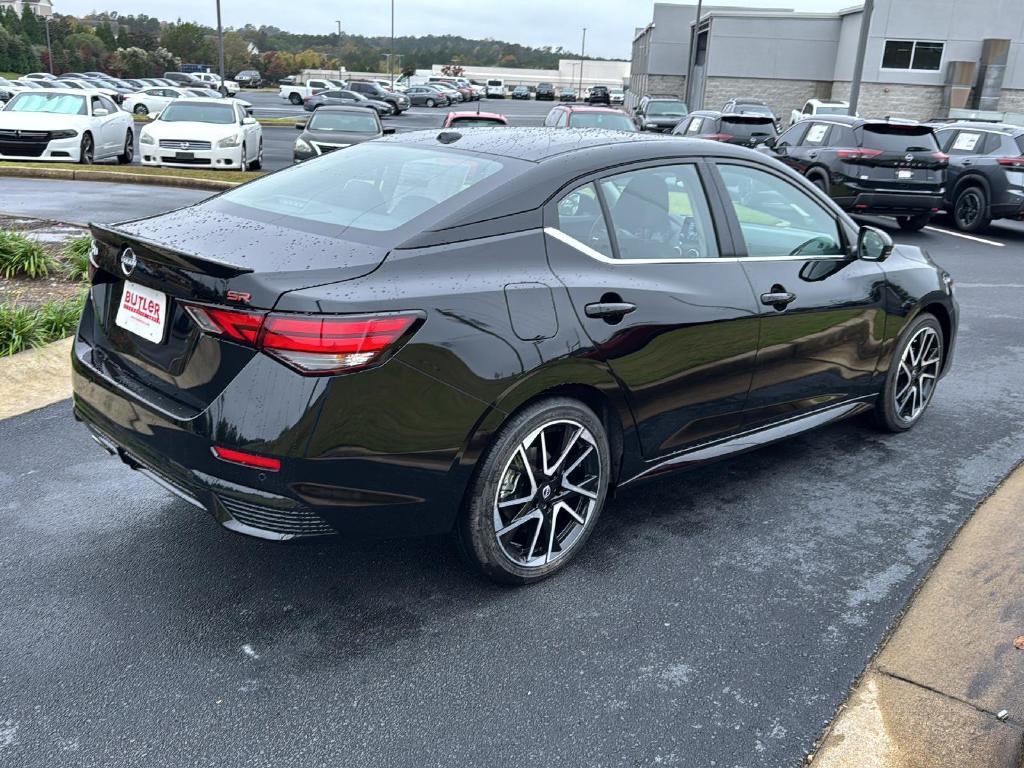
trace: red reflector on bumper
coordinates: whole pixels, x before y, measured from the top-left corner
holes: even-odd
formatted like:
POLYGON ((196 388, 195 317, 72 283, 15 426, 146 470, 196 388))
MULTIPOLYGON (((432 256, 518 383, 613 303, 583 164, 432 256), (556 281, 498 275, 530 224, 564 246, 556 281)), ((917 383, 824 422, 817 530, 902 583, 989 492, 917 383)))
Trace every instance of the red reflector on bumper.
POLYGON ((212 449, 215 456, 221 460, 249 467, 267 470, 267 471, 280 471, 281 463, 279 459, 257 455, 221 447, 215 445, 212 449))

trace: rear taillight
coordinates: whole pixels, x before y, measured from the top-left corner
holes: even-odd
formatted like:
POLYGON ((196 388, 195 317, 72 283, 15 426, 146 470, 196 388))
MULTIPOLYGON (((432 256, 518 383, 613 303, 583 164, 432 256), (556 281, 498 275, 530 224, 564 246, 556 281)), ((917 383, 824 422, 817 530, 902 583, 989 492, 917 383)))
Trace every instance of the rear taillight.
POLYGON ((718 133, 714 134, 703 134, 698 137, 700 138, 710 140, 723 142, 727 142, 734 138, 732 135, 724 133, 718 133))
POLYGON ((837 150, 837 155, 841 160, 857 161, 875 158, 882 154, 882 150, 867 148, 859 148, 855 149, 841 149, 837 150))
POLYGON ((949 159, 949 155, 945 153, 941 152, 935 152, 930 155, 934 160, 945 163, 948 163, 949 159))
POLYGON ((383 362, 397 351, 423 321, 423 313, 409 312, 375 315, 308 315, 256 312, 187 304, 186 309, 200 328, 207 333, 227 336, 234 340, 256 347, 302 373, 309 375, 327 375, 366 368, 383 362))
POLYGON ((997 160, 1000 165, 1006 167, 1024 169, 1024 156, 1020 157, 1002 157, 997 160))

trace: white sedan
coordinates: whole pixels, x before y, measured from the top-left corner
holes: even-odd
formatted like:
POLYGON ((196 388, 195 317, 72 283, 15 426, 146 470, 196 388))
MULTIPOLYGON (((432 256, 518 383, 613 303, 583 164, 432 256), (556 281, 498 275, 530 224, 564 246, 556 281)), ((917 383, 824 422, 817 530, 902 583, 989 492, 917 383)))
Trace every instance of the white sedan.
POLYGON ((257 170, 262 167, 263 155, 262 128, 254 118, 250 117, 242 103, 234 99, 182 99, 174 101, 161 111, 156 119, 142 128, 140 142, 141 161, 143 165, 190 167, 202 167, 227 170, 257 170))
POLYGON ((36 160, 90 164, 97 160, 114 159, 123 164, 131 163, 134 153, 134 125, 131 115, 119 109, 109 97, 96 91, 66 89, 26 90, 15 95, 0 113, 0 160, 36 160))
POLYGON ((137 93, 126 96, 122 105, 125 110, 136 114, 143 115, 160 112, 176 99, 185 98, 194 98, 194 94, 185 88, 165 86, 146 88, 137 93))

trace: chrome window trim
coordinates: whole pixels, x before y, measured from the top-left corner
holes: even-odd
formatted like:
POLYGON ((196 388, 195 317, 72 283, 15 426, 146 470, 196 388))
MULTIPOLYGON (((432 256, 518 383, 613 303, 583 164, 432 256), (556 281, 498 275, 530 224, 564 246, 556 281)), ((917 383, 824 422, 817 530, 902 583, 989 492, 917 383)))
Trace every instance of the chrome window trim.
POLYGON ((697 264, 720 263, 786 261, 844 261, 851 260, 849 256, 841 255, 809 256, 757 256, 735 257, 691 258, 663 259, 617 259, 608 257, 580 241, 552 226, 547 226, 543 228, 544 233, 602 263, 619 266, 642 264, 697 264))

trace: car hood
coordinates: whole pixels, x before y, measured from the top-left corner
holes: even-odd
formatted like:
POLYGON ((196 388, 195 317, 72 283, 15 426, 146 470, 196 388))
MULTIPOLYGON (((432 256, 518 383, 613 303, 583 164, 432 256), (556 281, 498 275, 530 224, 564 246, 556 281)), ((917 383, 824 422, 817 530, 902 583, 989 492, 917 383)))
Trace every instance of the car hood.
POLYGON ((373 134, 335 131, 322 131, 306 129, 300 136, 300 138, 310 141, 329 144, 354 144, 378 138, 383 134, 373 134))
POLYGON ((240 126, 233 124, 217 124, 187 121, 177 122, 164 122, 159 120, 143 126, 142 133, 158 139, 169 139, 173 138, 198 139, 214 141, 234 135, 238 133, 240 126))
POLYGON ((5 110, 0 112, 0 128, 13 129, 50 130, 64 128, 76 128, 89 125, 92 118, 82 115, 73 115, 37 112, 13 112, 5 110))

